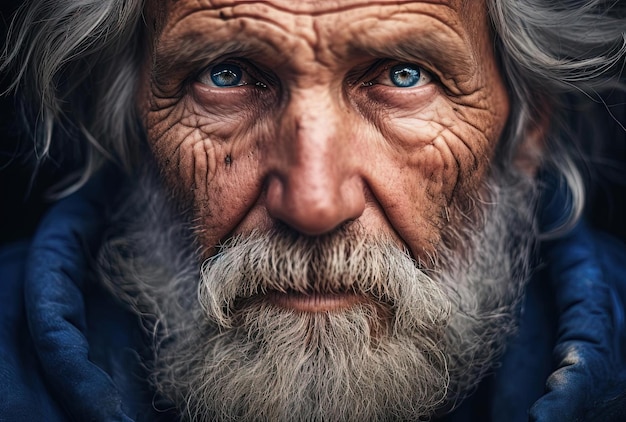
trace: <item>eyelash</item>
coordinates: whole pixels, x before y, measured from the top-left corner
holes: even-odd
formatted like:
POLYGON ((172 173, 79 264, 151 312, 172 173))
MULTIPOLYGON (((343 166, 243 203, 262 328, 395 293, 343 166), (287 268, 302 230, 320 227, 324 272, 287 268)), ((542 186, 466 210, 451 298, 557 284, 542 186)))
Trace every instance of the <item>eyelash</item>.
POLYGON ((426 67, 419 64, 391 59, 380 59, 367 68, 363 74, 352 84, 358 84, 365 87, 369 87, 376 84, 376 80, 382 77, 395 66, 404 64, 417 67, 427 74, 429 79, 429 83, 438 83, 439 81, 435 74, 426 67))
POLYGON ((196 81, 200 82, 203 76, 210 78, 210 71, 219 65, 234 65, 240 67, 244 73, 252 80, 252 83, 244 84, 240 86, 254 86, 265 89, 275 81, 275 78, 268 72, 262 70, 245 59, 239 58, 230 58, 212 63, 204 67, 192 77, 192 81, 196 81))

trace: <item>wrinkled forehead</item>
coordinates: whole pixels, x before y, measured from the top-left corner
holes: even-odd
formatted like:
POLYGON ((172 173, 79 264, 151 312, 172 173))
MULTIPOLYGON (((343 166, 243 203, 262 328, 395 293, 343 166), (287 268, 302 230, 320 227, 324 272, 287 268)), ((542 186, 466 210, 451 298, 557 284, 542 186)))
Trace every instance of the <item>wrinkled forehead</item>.
POLYGON ((216 18, 225 21, 239 20, 243 31, 248 23, 256 22, 276 27, 286 33, 306 35, 312 31, 316 34, 344 32, 357 26, 362 30, 378 22, 386 22, 391 25, 398 19, 405 20, 410 19, 412 14, 432 17, 432 31, 439 30, 436 20, 443 26, 463 31, 465 36, 483 36, 487 32, 485 0, 431 0, 415 1, 379 0, 375 1, 365 0, 268 0, 264 1, 242 0, 147 0, 147 13, 153 22, 152 27, 157 34, 176 28, 175 32, 188 25, 198 25, 201 19, 211 20, 216 18))
POLYGON ((174 67, 180 70, 203 67, 217 58, 233 55, 259 61, 273 68, 288 66, 292 76, 307 71, 313 62, 331 67, 350 67, 367 58, 389 58, 432 65, 440 69, 443 77, 460 67, 464 68, 465 79, 480 77, 493 55, 490 27, 485 0, 428 0, 424 1, 314 0, 305 1, 281 0, 259 1, 241 0, 148 0, 146 14, 150 27, 154 76, 174 67))
MULTIPOLYGON (((470 0, 424 0, 420 1, 410 0, 377 0, 377 1, 365 0, 246 0, 148 0, 149 6, 152 10, 160 10, 164 12, 177 10, 210 9, 228 8, 237 6, 248 5, 272 7, 279 9, 296 13, 315 15, 315 14, 336 13, 366 6, 380 7, 382 6, 397 5, 401 6, 413 3, 427 3, 435 5, 442 5, 455 9, 459 9, 465 4, 470 3, 470 0)), ((474 0, 475 6, 481 4, 482 0, 474 0)))

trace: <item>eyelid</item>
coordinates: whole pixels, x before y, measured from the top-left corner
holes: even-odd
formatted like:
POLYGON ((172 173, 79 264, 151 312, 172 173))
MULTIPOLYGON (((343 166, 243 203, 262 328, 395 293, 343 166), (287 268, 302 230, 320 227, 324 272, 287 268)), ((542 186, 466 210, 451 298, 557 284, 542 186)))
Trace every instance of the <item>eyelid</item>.
MULTIPOLYGON (((388 77, 388 74, 391 68, 397 65, 404 64, 414 66, 420 69, 420 71, 426 74, 428 81, 414 88, 417 88, 437 80, 436 75, 426 67, 418 63, 397 60, 395 59, 382 59, 377 61, 371 66, 367 70, 361 78, 363 86, 371 86, 377 84, 394 87, 394 84, 383 84, 376 81, 383 77, 388 77), (368 76, 373 73, 373 78, 368 76)), ((400 88, 403 89, 411 89, 409 88, 400 88)))
POLYGON ((249 84, 250 75, 246 66, 240 60, 234 59, 224 59, 212 63, 204 67, 195 75, 194 79, 198 82, 207 86, 213 87, 217 86, 213 82, 211 76, 212 71, 216 66, 221 65, 228 64, 237 66, 241 68, 243 73, 240 84, 234 87, 245 85, 249 84))
POLYGON ((262 87, 267 87, 266 83, 267 77, 264 72, 261 71, 247 60, 239 58, 222 58, 213 62, 204 67, 195 75, 194 80, 198 82, 211 87, 216 87, 211 78, 211 72, 217 65, 228 64, 235 65, 241 68, 243 72, 242 79, 239 85, 233 86, 228 88, 235 88, 243 86, 254 85, 262 87))

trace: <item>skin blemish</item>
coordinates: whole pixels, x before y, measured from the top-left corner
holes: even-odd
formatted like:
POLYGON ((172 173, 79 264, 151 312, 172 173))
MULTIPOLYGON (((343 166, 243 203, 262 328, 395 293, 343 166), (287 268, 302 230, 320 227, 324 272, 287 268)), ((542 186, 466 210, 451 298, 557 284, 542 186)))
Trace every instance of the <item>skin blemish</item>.
POLYGON ((232 158, 230 154, 227 154, 224 159, 224 161, 226 166, 230 166, 232 163, 232 158))

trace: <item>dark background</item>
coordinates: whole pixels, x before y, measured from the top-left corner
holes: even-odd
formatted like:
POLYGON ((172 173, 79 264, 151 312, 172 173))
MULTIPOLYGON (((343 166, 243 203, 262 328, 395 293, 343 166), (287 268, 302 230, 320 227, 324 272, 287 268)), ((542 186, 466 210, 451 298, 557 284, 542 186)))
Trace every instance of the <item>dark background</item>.
MULTIPOLYGON (((31 185, 34 161, 29 153, 32 143, 25 140, 20 130, 20 124, 15 106, 14 98, 10 96, 0 96, 0 241, 7 241, 26 236, 32 232, 39 217, 45 208, 39 199, 35 199, 41 197, 44 187, 39 183, 31 185)), ((0 7, 0 31, 4 46, 8 26, 13 12, 21 2, 9 0, 3 0, 0 7)), ((7 87, 9 75, 3 74, 0 80, 0 89, 3 93, 7 87)))
MULTIPOLYGON (((1 96, 0 101, 0 243, 11 241, 30 236, 34 232, 38 220, 48 207, 50 202, 44 199, 46 190, 63 176, 66 167, 61 162, 47 159, 38 167, 33 152, 32 138, 22 129, 22 114, 17 109, 15 99, 11 96, 1 96)), ((615 93, 606 98, 607 105, 599 103, 589 112, 603 121, 601 137, 609 140, 592 163, 586 167, 589 186, 586 212, 593 225, 602 230, 610 232, 626 241, 626 128, 626 95, 615 93)), ((4 42, 11 17, 21 2, 13 0, 2 0, 0 7, 0 33, 4 42)), ((4 92, 11 75, 0 75, 0 89, 4 92)), ((581 126, 580 130, 584 137, 587 129, 581 126)), ((589 146, 596 148, 592 139, 589 146)))
MULTIPOLYGON (((49 159, 38 165, 34 152, 32 137, 25 129, 23 113, 19 112, 20 106, 12 95, 0 96, 0 243, 17 240, 32 235, 40 218, 52 202, 44 197, 49 188, 61 179, 67 170, 67 166, 60 162, 49 159)), ((0 0, 0 31, 3 49, 6 39, 7 31, 14 13, 23 2, 14 0, 0 0)), ((3 73, 0 78, 0 92, 4 92, 10 83, 11 75, 3 73)))

